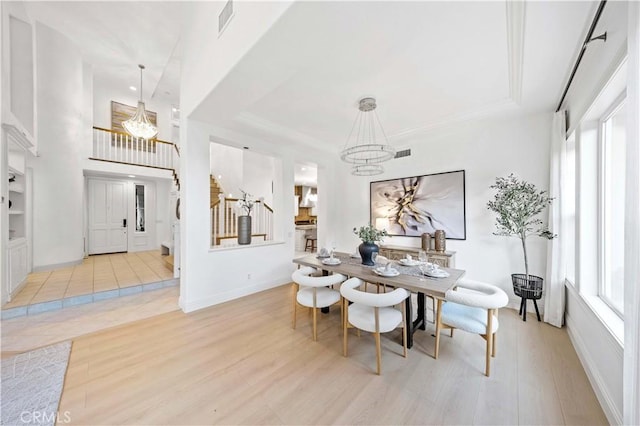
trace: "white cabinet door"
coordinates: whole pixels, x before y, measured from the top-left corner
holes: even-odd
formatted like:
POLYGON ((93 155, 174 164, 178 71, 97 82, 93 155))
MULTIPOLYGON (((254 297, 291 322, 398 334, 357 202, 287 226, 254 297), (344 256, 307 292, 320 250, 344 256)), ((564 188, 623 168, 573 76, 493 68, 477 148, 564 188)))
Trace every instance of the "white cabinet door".
POLYGON ((122 181, 114 181, 98 179, 90 179, 88 196, 89 204, 88 212, 89 218, 89 254, 113 253, 118 252, 126 252, 128 248, 127 233, 127 183, 122 181))
POLYGON ((12 296, 17 287, 27 278, 27 260, 28 253, 26 239, 24 243, 9 248, 8 252, 9 270, 9 294, 12 296))

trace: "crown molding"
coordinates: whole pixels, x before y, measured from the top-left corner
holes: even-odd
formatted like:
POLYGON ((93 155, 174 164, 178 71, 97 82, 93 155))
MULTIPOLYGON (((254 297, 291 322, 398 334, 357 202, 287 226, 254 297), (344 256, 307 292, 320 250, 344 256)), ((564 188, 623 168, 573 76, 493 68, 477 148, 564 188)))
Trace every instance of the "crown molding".
POLYGON ((519 105, 510 98, 506 98, 486 105, 482 107, 463 113, 450 115, 439 121, 433 122, 424 126, 409 128, 401 131, 392 135, 387 136, 393 142, 397 142, 411 137, 415 137, 435 130, 440 128, 471 121, 504 111, 515 110, 519 105))
POLYGON ((523 65, 524 55, 525 21, 526 5, 525 0, 507 0, 506 3, 507 38, 509 75, 509 85, 510 97, 516 104, 520 105, 522 98, 523 65))
POLYGON ((302 143, 311 147, 333 153, 335 150, 331 148, 332 144, 328 144, 324 141, 319 140, 308 135, 277 124, 250 113, 244 112, 235 117, 236 121, 251 128, 265 132, 293 143, 302 143))

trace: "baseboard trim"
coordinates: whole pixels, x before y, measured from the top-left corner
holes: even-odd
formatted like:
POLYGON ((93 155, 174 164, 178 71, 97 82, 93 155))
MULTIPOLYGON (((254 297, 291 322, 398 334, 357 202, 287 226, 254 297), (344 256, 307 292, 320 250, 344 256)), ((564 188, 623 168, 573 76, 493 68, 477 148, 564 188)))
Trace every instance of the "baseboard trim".
POLYGON ((571 316, 567 313, 566 318, 566 326, 569 337, 576 352, 582 364, 586 374, 600 404, 610 424, 623 424, 622 415, 616 408, 615 404, 609 393, 599 372, 593 360, 586 349, 586 345, 577 331, 577 327, 571 316))
POLYGON ((32 272, 40 272, 69 267, 74 266, 81 264, 82 264, 83 260, 83 258, 74 261, 66 262, 55 264, 36 266, 33 267, 32 272))

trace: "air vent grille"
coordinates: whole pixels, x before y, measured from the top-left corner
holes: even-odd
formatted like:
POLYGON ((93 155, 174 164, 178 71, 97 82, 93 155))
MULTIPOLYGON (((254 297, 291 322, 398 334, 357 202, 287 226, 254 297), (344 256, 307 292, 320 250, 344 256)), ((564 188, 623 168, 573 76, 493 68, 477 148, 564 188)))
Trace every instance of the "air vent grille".
POLYGON ((404 149, 406 150, 397 151, 394 157, 395 159, 410 156, 411 154, 411 149, 404 149))
POLYGON ((219 16, 219 32, 220 34, 229 21, 233 13, 233 0, 229 0, 221 12, 219 16))

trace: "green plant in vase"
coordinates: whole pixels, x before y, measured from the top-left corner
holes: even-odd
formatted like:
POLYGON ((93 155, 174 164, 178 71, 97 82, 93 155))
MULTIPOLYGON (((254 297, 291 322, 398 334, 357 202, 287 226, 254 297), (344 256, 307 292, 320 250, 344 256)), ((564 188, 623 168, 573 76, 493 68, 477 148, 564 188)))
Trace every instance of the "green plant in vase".
POLYGON ((380 242, 388 235, 386 230, 380 230, 374 227, 370 224, 359 228, 353 227, 353 233, 355 234, 361 239, 362 243, 359 247, 359 251, 362 259, 362 264, 370 266, 376 265, 372 258, 373 253, 379 252, 379 248, 376 242, 380 242))

